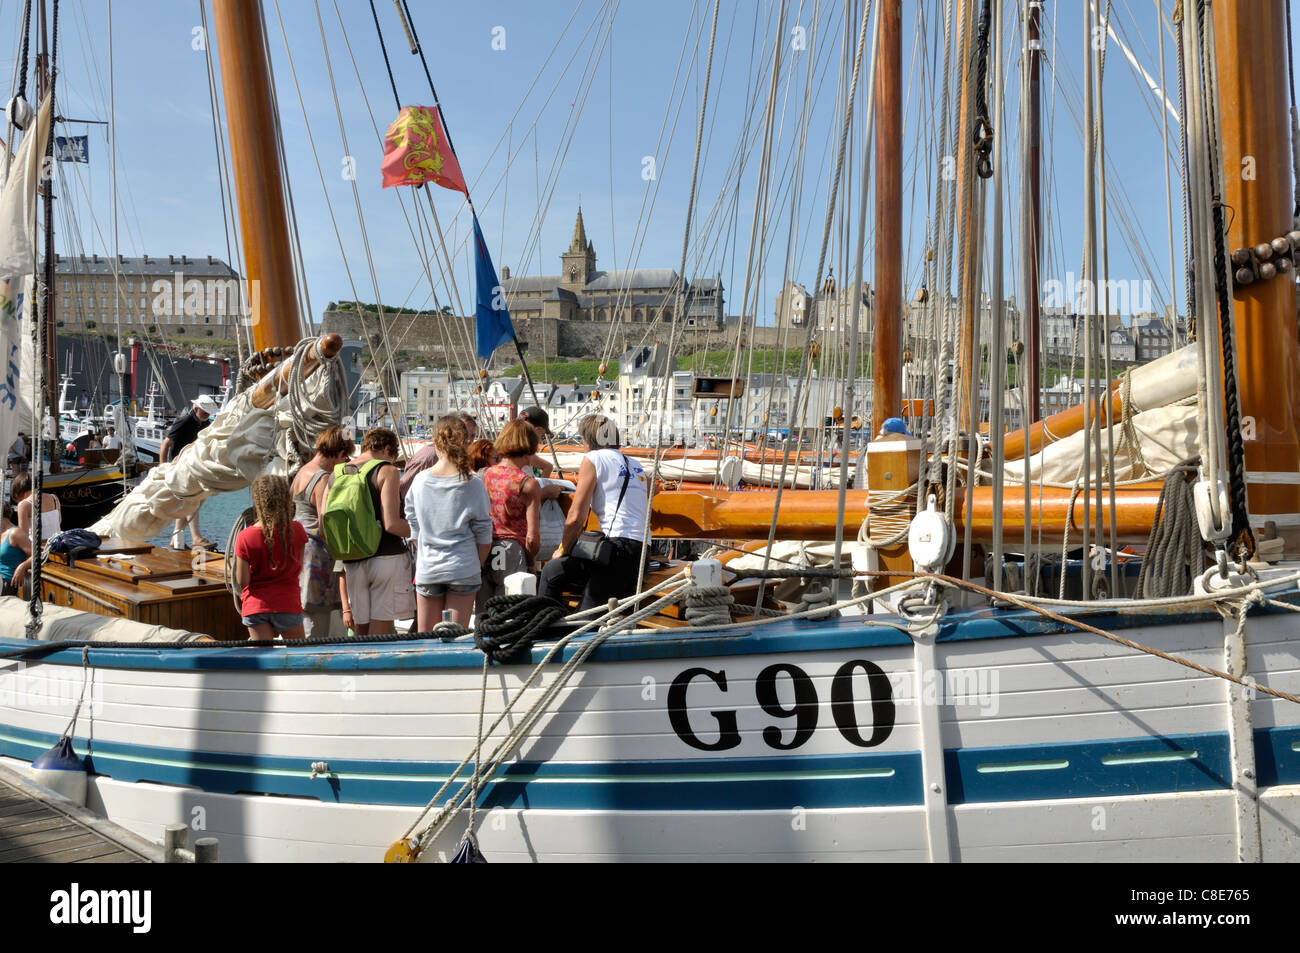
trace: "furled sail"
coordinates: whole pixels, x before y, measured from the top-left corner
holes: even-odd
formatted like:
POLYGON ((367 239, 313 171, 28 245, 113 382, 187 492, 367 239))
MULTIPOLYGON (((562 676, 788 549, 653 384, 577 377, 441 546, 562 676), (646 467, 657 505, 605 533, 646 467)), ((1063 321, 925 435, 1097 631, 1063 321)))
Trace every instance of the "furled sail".
POLYGON ((175 460, 158 464, 113 510, 90 528, 102 537, 112 537, 143 544, 168 529, 172 520, 191 517, 210 495, 243 489, 262 473, 287 474, 291 461, 300 459, 316 436, 328 426, 340 423, 343 392, 340 386, 342 371, 336 356, 337 348, 328 349, 311 340, 300 343, 284 372, 289 385, 283 394, 270 382, 244 390, 234 398, 175 460), (267 407, 256 406, 267 394, 276 395, 267 407), (312 353, 320 364, 307 360, 312 353))
POLYGON ((32 415, 28 391, 33 380, 34 360, 29 331, 34 299, 34 275, 36 268, 36 216, 42 164, 50 128, 50 102, 47 96, 37 115, 35 125, 23 138, 0 190, 0 357, 4 371, 0 378, 0 449, 9 448, 21 430, 32 433, 32 415))

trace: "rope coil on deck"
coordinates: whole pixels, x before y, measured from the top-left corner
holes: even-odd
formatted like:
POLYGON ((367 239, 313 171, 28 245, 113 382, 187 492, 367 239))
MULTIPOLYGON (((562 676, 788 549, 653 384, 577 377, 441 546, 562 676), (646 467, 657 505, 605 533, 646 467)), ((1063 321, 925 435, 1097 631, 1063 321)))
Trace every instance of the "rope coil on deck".
POLYGON ((474 631, 475 646, 500 664, 515 664, 528 660, 534 640, 565 619, 567 612, 564 606, 555 600, 542 596, 516 595, 501 595, 488 600, 474 631))
POLYGON ((736 602, 729 587, 724 586, 692 586, 686 589, 683 601, 685 607, 684 615, 693 627, 706 627, 731 623, 730 607, 736 602))

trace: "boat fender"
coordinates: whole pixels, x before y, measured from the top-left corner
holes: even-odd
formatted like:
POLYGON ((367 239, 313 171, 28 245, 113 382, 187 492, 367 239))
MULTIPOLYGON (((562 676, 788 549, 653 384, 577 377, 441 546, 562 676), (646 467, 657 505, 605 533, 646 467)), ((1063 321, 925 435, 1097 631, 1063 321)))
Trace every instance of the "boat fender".
POLYGON ((50 749, 34 760, 28 773, 32 781, 59 794, 80 806, 85 806, 86 799, 88 767, 86 761, 77 755, 73 748, 72 739, 65 735, 50 749))
POLYGON ((927 508, 916 515, 911 522, 908 535, 909 551, 917 571, 928 572, 940 572, 954 554, 956 537, 944 515, 937 510, 935 495, 930 494, 927 499, 927 508))

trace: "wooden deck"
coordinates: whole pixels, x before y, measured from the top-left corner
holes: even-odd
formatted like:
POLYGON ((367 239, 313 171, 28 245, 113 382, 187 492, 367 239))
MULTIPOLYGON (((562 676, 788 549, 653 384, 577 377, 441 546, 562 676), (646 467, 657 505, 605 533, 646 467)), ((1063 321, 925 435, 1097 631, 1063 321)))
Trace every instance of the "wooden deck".
POLYGON ((79 560, 71 567, 63 554, 51 554, 42 572, 42 595, 46 602, 88 612, 205 634, 219 640, 240 640, 248 636, 224 586, 224 561, 220 554, 181 552, 145 545, 134 545, 106 538, 95 556, 79 560))
POLYGON ((157 862, 161 860, 161 848, 34 784, 18 773, 0 764, 0 863, 128 863, 157 862))

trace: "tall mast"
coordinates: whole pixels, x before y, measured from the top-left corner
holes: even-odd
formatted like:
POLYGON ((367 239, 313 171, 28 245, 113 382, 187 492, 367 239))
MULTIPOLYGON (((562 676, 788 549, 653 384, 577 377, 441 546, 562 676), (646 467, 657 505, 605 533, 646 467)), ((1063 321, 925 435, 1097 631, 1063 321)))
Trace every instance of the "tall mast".
POLYGON ((275 147, 277 130, 260 0, 213 0, 214 21, 238 207, 244 245, 244 276, 249 290, 244 299, 252 309, 252 337, 256 349, 294 344, 299 336, 299 311, 278 151, 275 147))
MULTIPOLYGON (((1228 216, 1229 249, 1256 246, 1286 235, 1294 226, 1290 155, 1286 10, 1283 0, 1221 0, 1213 5, 1222 133, 1225 205, 1234 212, 1228 216)), ((1295 283, 1290 270, 1273 278, 1235 287, 1233 312, 1247 485, 1252 522, 1257 528, 1272 520, 1283 539, 1287 556, 1300 555, 1300 345, 1297 340, 1295 283)))
POLYGON ((979 272, 976 254, 979 239, 978 190, 975 183, 974 152, 972 138, 975 78, 975 24, 978 17, 979 0, 957 0, 957 14, 960 79, 955 171, 956 179, 956 221, 960 236, 956 250, 962 256, 958 266, 958 311, 960 323, 955 404, 958 429, 968 426, 972 401, 978 401, 979 356, 977 352, 980 315, 979 272))
MULTIPOLYGON (((55 268, 53 198, 53 174, 43 184, 44 265, 42 278, 38 285, 41 295, 40 309, 44 316, 44 361, 37 374, 43 373, 45 400, 53 425, 49 448, 49 471, 56 474, 61 472, 60 458, 62 443, 60 439, 57 356, 54 309, 55 295, 55 268)), ((39 7, 38 19, 41 51, 37 58, 37 108, 46 96, 53 94, 57 77, 57 61, 51 54, 51 40, 57 49, 57 8, 53 29, 47 29, 47 12, 43 1, 39 7)), ((52 96, 48 133, 43 162, 45 168, 53 170, 53 150, 57 105, 52 96)), ((33 407, 33 429, 44 428, 41 407, 33 407)))
POLYGON ((884 0, 880 8, 879 44, 875 69, 875 176, 874 325, 872 349, 873 389, 872 430, 878 430, 881 421, 902 412, 901 335, 902 279, 902 179, 901 42, 902 0, 884 0))
POLYGON ((1041 419, 1040 347, 1040 273, 1042 254, 1041 173, 1041 104, 1040 85, 1041 63, 1041 0, 1026 0, 1026 35, 1024 57, 1026 79, 1025 90, 1025 220, 1023 232, 1025 292, 1023 306, 1025 327, 1023 360, 1026 371, 1026 405, 1020 426, 1027 427, 1041 419))

